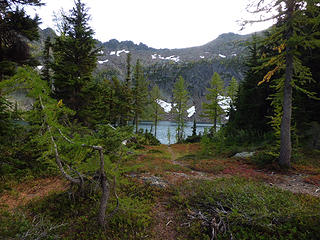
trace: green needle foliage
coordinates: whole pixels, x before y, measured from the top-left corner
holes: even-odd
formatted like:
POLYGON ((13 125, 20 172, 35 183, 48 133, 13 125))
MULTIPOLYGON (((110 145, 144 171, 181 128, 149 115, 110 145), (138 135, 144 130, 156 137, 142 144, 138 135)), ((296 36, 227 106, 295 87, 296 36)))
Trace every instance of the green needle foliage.
POLYGON ((90 17, 87 10, 82 2, 79 0, 75 2, 75 7, 70 11, 70 15, 63 15, 63 30, 60 36, 56 38, 53 48, 54 61, 52 66, 54 71, 53 78, 56 98, 61 99, 67 106, 76 111, 79 117, 79 112, 86 103, 86 97, 84 93, 84 88, 91 80, 93 71, 96 67, 97 58, 99 50, 96 46, 96 42, 93 37, 94 33, 88 24, 90 17))
POLYGON ((317 37, 319 33, 317 26, 319 25, 318 16, 313 14, 319 7, 319 1, 309 0, 304 1, 300 0, 290 0, 272 1, 269 4, 262 0, 257 0, 251 5, 253 12, 261 14, 268 13, 269 17, 258 21, 260 22, 272 19, 278 20, 271 35, 265 40, 269 44, 274 44, 273 50, 275 54, 267 59, 263 65, 263 68, 272 68, 259 83, 268 82, 277 72, 282 75, 278 78, 273 80, 273 86, 276 92, 273 96, 273 100, 272 104, 275 110, 275 117, 272 119, 275 129, 279 128, 280 142, 280 148, 279 165, 284 168, 289 168, 291 164, 291 155, 292 151, 291 134, 292 103, 293 89, 298 90, 310 95, 313 95, 300 86, 313 80, 310 69, 303 65, 300 49, 311 49, 320 46, 319 41, 317 37), (306 29, 310 29, 311 26, 312 32, 306 33, 306 29), (274 11, 274 15, 269 15, 274 11))
POLYGON ((139 120, 142 116, 142 115, 145 111, 148 101, 148 84, 143 72, 143 70, 141 64, 139 60, 137 60, 136 65, 134 71, 134 76, 133 97, 133 101, 134 121, 136 134, 138 131, 138 124, 139 120))
POLYGON ((203 112, 203 116, 209 118, 213 123, 213 128, 215 134, 217 127, 217 123, 219 123, 222 115, 224 114, 224 111, 219 104, 220 100, 219 97, 223 96, 224 92, 223 85, 223 81, 218 73, 215 72, 211 80, 210 84, 210 88, 207 88, 208 93, 206 94, 207 103, 203 103, 203 107, 204 111, 203 112))
POLYGON ((165 113, 164 112, 163 108, 159 105, 158 100, 161 99, 161 94, 158 85, 154 85, 150 93, 151 111, 151 116, 154 122, 154 128, 155 126, 154 133, 155 138, 157 135, 157 129, 158 121, 161 120, 161 116, 165 113))
POLYGON ((238 95, 239 85, 237 81, 233 76, 229 84, 229 85, 226 90, 227 95, 230 99, 230 103, 229 103, 231 108, 233 108, 236 101, 237 93, 238 95))
POLYGON ((16 68, 16 64, 20 65, 25 64, 35 65, 35 61, 31 57, 30 48, 26 40, 31 41, 39 39, 38 28, 39 20, 38 15, 31 19, 21 7, 30 5, 33 6, 41 6, 41 0, 2 0, 0 3, 0 69, 0 81, 6 76, 12 76, 14 73, 16 68))
POLYGON ((178 80, 176 82, 174 86, 173 93, 173 101, 174 105, 172 110, 174 115, 175 115, 175 119, 177 123, 176 135, 176 139, 178 143, 182 141, 184 139, 185 135, 184 131, 185 127, 185 119, 187 116, 187 110, 188 108, 187 103, 189 99, 189 94, 185 85, 185 82, 181 75, 178 80))

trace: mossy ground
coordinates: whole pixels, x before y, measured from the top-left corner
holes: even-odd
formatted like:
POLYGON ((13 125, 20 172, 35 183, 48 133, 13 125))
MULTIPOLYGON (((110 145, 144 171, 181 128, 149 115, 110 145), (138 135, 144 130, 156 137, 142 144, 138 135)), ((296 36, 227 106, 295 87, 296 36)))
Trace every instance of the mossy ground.
MULTIPOLYGON (((137 150, 134 154, 122 167, 131 170, 122 174, 118 179, 117 190, 120 201, 119 210, 109 218, 105 230, 98 226, 96 217, 99 200, 99 193, 82 195, 70 191, 70 186, 58 176, 38 179, 30 179, 21 183, 13 181, 9 182, 2 181, 0 197, 1 210, 0 215, 0 239, 32 239, 41 232, 45 233, 41 239, 200 239, 211 239, 212 232, 209 222, 222 220, 228 227, 217 234, 217 239, 229 239, 231 235, 236 239, 320 239, 320 207, 319 192, 320 171, 317 156, 310 155, 293 163, 294 168, 288 172, 283 172, 272 166, 262 167, 249 159, 237 159, 220 156, 210 156, 204 153, 199 144, 176 144, 171 146, 159 145, 137 150), (143 176, 158 176, 168 184, 165 188, 154 186, 143 180, 143 176)), ((109 202, 107 215, 111 213, 116 206, 116 199, 112 193, 109 202)))

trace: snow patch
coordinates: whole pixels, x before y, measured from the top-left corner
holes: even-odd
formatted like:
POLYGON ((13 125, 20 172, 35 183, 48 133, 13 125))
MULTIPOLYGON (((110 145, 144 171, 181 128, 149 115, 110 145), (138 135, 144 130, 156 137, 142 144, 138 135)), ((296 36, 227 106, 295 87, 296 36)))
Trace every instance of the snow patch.
POLYGON ((219 54, 219 57, 224 58, 226 58, 226 56, 221 54, 219 54))
POLYGON ((99 53, 100 54, 104 54, 104 51, 100 50, 99 53))
POLYGON ((110 55, 115 55, 116 53, 116 51, 112 51, 111 50, 110 55))
POLYGON ((101 64, 105 63, 109 61, 107 58, 106 60, 100 61, 97 62, 100 64, 101 64))
POLYGON ((128 51, 124 49, 122 50, 117 51, 116 55, 119 57, 121 53, 128 53, 131 51, 128 51))
POLYGON ((179 62, 181 60, 179 58, 181 57, 173 55, 165 58, 167 60, 171 60, 175 62, 179 62))
POLYGON ((229 109, 230 109, 230 105, 231 99, 230 97, 224 96, 219 95, 218 98, 219 103, 218 101, 218 103, 221 108, 225 111, 229 109))
POLYGON ((232 56, 237 56, 237 54, 233 53, 232 56))
POLYGON ((157 54, 153 54, 152 56, 151 54, 152 59, 157 59, 157 54))
POLYGON ((172 104, 170 103, 165 102, 164 100, 158 99, 156 100, 159 105, 163 108, 166 113, 169 113, 170 112, 172 108, 172 104))
POLYGON ((194 115, 196 111, 195 106, 193 106, 187 110, 188 116, 189 118, 194 115))
POLYGON ((44 67, 40 65, 36 67, 38 68, 36 69, 40 70, 44 67))
MULTIPOLYGON (((179 62, 180 60, 180 56, 176 56, 174 55, 167 57, 163 57, 160 55, 158 55, 158 58, 164 60, 170 60, 175 62, 179 62)), ((156 54, 152 55, 155 57, 156 57, 156 54)))
POLYGON ((201 60, 202 59, 206 58, 204 56, 200 56, 201 60))

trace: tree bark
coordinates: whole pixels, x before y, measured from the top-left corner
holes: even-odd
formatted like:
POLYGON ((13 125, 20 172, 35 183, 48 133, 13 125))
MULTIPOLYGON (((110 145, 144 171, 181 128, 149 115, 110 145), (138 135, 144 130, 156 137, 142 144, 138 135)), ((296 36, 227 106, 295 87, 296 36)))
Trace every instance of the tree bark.
POLYGON ((138 114, 136 113, 134 118, 135 126, 135 132, 137 135, 138 131, 138 114))
POLYGON ((100 158, 100 175, 101 181, 102 195, 100 201, 99 211, 98 218, 99 225, 104 227, 105 225, 105 221, 106 209, 109 196, 109 185, 107 181, 107 179, 104 168, 104 160, 103 149, 99 150, 100 158))
MULTIPOLYGON (((280 148, 279 165, 283 168, 290 168, 290 163, 292 150, 291 135, 291 127, 292 105, 292 83, 294 67, 293 64, 293 55, 291 46, 287 45, 286 50, 286 68, 284 85, 283 94, 283 115, 281 120, 280 139, 280 148)), ((289 24, 287 33, 286 40, 289 40, 293 35, 293 28, 291 24, 294 8, 294 1, 287 1, 288 15, 288 24, 289 24)))
POLYGON ((154 134, 156 138, 157 135, 157 131, 158 117, 158 109, 156 109, 155 116, 155 131, 154 134))
POLYGON ((216 133, 217 125, 217 106, 215 106, 214 113, 214 127, 213 125, 214 129, 214 133, 216 133))
POLYGON ((280 150, 279 165, 284 168, 290 168, 290 162, 292 149, 291 140, 291 126, 292 104, 292 86, 291 84, 293 72, 293 58, 292 54, 288 53, 286 62, 287 64, 286 69, 286 73, 284 85, 283 108, 283 114, 281 122, 280 137, 280 150))

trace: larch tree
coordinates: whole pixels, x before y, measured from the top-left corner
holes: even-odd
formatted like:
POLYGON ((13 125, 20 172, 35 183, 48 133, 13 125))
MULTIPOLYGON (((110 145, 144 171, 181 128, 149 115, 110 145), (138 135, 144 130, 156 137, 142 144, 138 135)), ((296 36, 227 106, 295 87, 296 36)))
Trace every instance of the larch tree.
POLYGON ((134 121, 136 134, 138 131, 138 126, 139 120, 145 111, 146 106, 148 102, 148 84, 143 72, 143 70, 139 60, 137 60, 134 71, 134 76, 133 97, 133 103, 134 121))
POLYGON ((91 81, 93 71, 96 67, 98 52, 101 50, 96 47, 96 42, 93 37, 94 32, 88 24, 90 17, 84 4, 79 0, 77 0, 69 15, 62 15, 63 26, 64 26, 60 36, 56 38, 55 44, 53 46, 54 61, 52 66, 54 71, 53 78, 55 90, 55 94, 58 99, 62 99, 66 105, 77 112, 78 118, 79 116, 78 112, 85 105, 86 101, 83 95, 83 91, 87 83, 91 81))
POLYGON ((223 89, 224 84, 223 81, 220 76, 217 72, 215 72, 211 80, 210 84, 210 88, 207 88, 208 93, 206 94, 206 98, 207 102, 202 103, 203 111, 202 116, 205 117, 209 118, 213 123, 213 129, 215 133, 217 129, 217 124, 220 120, 221 116, 224 114, 224 110, 221 108, 220 104, 221 98, 224 94, 224 87, 223 89))
POLYGON ((236 77, 232 77, 232 78, 227 88, 226 89, 227 96, 230 98, 230 104, 229 102, 231 109, 234 106, 236 99, 239 88, 239 85, 236 79, 234 78, 236 77))
POLYGON ((275 0, 268 1, 262 0, 254 1, 248 7, 248 11, 260 15, 260 20, 244 21, 244 24, 272 20, 276 21, 273 34, 268 40, 275 43, 274 50, 277 54, 269 59, 264 65, 264 67, 273 67, 258 84, 269 81, 276 72, 283 72, 283 76, 278 79, 275 87, 278 93, 275 96, 279 98, 281 103, 279 114, 280 119, 280 146, 279 165, 284 168, 290 168, 291 164, 292 145, 291 138, 292 99, 293 88, 304 91, 295 83, 311 81, 311 74, 309 69, 302 64, 299 48, 313 48, 319 45, 319 41, 315 40, 314 36, 320 33, 316 32, 308 35, 304 34, 304 28, 312 21, 314 26, 320 24, 313 16, 308 14, 319 5, 319 0, 275 0))
POLYGON ((177 142, 181 142, 184 138, 185 132, 184 134, 185 124, 185 119, 187 116, 187 103, 189 99, 189 94, 185 85, 185 81, 181 75, 178 80, 176 82, 174 86, 173 93, 173 106, 172 110, 175 117, 176 123, 177 121, 176 138, 177 142))
POLYGON ((133 111, 133 102, 132 83, 132 74, 131 57, 131 53, 128 53, 126 62, 127 66, 127 70, 126 77, 125 81, 122 84, 122 92, 121 97, 123 102, 121 111, 122 111, 121 117, 120 120, 120 124, 121 126, 125 126, 127 125, 129 120, 132 119, 133 111))
POLYGON ((151 114, 151 116, 154 122, 154 128, 155 126, 154 133, 155 138, 157 135, 157 128, 158 122, 161 118, 161 117, 164 113, 164 111, 162 107, 160 106, 158 102, 161 97, 160 89, 159 89, 158 85, 154 85, 150 93, 151 114))

